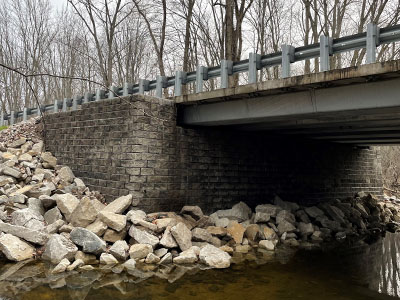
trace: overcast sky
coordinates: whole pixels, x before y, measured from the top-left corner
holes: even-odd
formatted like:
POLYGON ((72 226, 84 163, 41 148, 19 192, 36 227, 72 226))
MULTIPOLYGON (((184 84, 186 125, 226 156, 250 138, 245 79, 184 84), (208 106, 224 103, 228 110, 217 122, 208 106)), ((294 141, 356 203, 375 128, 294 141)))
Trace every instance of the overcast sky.
POLYGON ((66 6, 67 0, 50 0, 50 2, 54 8, 58 9, 63 7, 65 4, 66 6))

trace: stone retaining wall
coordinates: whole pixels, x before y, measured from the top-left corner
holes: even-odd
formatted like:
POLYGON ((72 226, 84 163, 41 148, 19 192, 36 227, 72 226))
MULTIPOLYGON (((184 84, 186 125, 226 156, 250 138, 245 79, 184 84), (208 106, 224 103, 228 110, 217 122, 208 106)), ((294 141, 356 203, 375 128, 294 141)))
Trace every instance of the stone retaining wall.
POLYGON ((350 146, 320 143, 310 141, 273 138, 263 133, 241 132, 226 128, 183 128, 176 125, 176 107, 171 101, 145 96, 135 96, 84 104, 80 110, 45 116, 46 127, 45 136, 46 149, 51 152, 59 159, 59 163, 70 166, 76 176, 81 177, 92 190, 100 190, 110 201, 118 196, 130 193, 142 198, 141 207, 147 211, 179 210, 185 204, 198 204, 207 212, 231 206, 240 200, 247 202, 251 206, 268 201, 276 192, 285 200, 309 204, 321 201, 350 196, 361 190, 381 195, 382 187, 379 153, 377 149, 356 149, 350 146))

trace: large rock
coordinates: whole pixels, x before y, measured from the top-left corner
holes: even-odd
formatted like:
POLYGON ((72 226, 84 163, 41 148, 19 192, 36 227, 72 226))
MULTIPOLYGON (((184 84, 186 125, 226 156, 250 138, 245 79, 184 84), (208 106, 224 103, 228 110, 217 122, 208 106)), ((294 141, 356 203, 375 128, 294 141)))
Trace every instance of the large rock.
POLYGON ((222 250, 212 245, 206 245, 205 247, 201 248, 199 256, 201 262, 212 267, 217 268, 228 268, 230 265, 230 260, 231 258, 229 254, 222 250))
POLYGON ((345 219, 344 221, 345 216, 344 214, 338 207, 331 205, 324 203, 326 204, 320 204, 322 209, 324 210, 326 214, 332 218, 332 220, 333 220, 341 224, 345 224, 345 219))
POLYGON ((282 220, 279 224, 277 228, 280 235, 284 233, 285 232, 292 232, 296 230, 296 227, 291 223, 285 220, 282 220))
POLYGON ((197 221, 202 217, 203 217, 203 213, 200 207, 198 206, 184 206, 181 210, 181 214, 188 215, 189 215, 197 221))
POLYGON ((72 183, 73 182, 75 177, 72 171, 68 166, 64 166, 58 171, 58 175, 61 180, 68 183, 72 183))
POLYGON ((43 167, 48 168, 54 168, 57 164, 57 159, 49 152, 44 152, 41 154, 41 158, 43 162, 43 167))
POLYGON ((249 241, 255 241, 257 238, 259 234, 259 230, 260 230, 258 225, 256 224, 252 224, 248 226, 247 226, 245 231, 245 235, 249 241))
POLYGON ((138 220, 145 220, 147 216, 147 215, 144 211, 140 210, 130 210, 126 215, 127 219, 128 219, 133 223, 138 220))
POLYGON ((191 241, 192 237, 191 231, 186 227, 186 225, 181 222, 171 228, 171 233, 174 238, 182 251, 188 250, 192 245, 191 241))
POLYGON ((102 221, 111 228, 119 232, 120 231, 124 229, 126 227, 127 217, 124 215, 113 213, 114 212, 101 211, 99 214, 99 219, 102 221))
POLYGON ((97 209, 95 207, 92 202, 92 200, 88 197, 84 197, 79 203, 73 211, 70 217, 70 221, 73 226, 78 227, 85 227, 92 223, 92 222, 96 220, 98 213, 97 209))
POLYGON ((32 258, 35 251, 35 248, 13 235, 9 234, 5 234, 0 237, 0 249, 7 258, 9 260, 16 261, 20 261, 32 258))
POLYGON ((196 228, 192 230, 192 240, 194 241, 201 242, 205 242, 212 243, 213 237, 206 229, 198 228, 196 228))
POLYGON ((22 146, 22 145, 26 143, 26 138, 24 137, 22 137, 8 144, 8 147, 11 148, 18 148, 22 146))
POLYGON ((48 236, 48 235, 42 232, 34 230, 21 226, 13 225, 5 223, 0 223, 0 232, 8 233, 23 239, 30 242, 40 245, 44 245, 47 241, 49 237, 48 236))
POLYGON ((127 234, 127 231, 124 229, 119 232, 116 231, 112 229, 107 229, 104 234, 103 237, 104 241, 113 243, 119 240, 124 240, 127 234))
POLYGON ((103 211, 110 212, 118 214, 120 214, 122 213, 131 205, 133 196, 130 194, 125 196, 120 197, 113 201, 104 208, 103 211))
POLYGON ((5 176, 6 175, 13 177, 17 179, 21 178, 22 174, 18 169, 13 167, 3 166, 2 168, 2 172, 5 176))
POLYGON ((62 259, 66 258, 69 260, 73 260, 76 253, 77 253, 78 249, 74 243, 63 235, 53 234, 48 241, 45 246, 45 250, 42 256, 43 259, 49 261, 54 264, 58 264, 62 259))
POLYGON ((70 236, 71 240, 77 245, 81 246, 83 250, 83 252, 88 253, 99 254, 105 251, 106 249, 106 243, 95 234, 92 232, 84 228, 78 227, 76 228, 75 228, 71 231, 70 236))
POLYGON ((312 207, 307 207, 304 209, 305 211, 310 217, 315 218, 320 217, 318 216, 323 216, 324 214, 324 212, 322 210, 315 206, 310 206, 312 207))
POLYGON ((86 229, 94 233, 99 236, 102 236, 105 232, 107 230, 107 226, 104 222, 99 219, 98 219, 86 227, 86 229))
POLYGON ((276 217, 277 213, 281 210, 283 209, 278 206, 270 204, 263 204, 261 205, 256 206, 255 211, 257 213, 264 213, 270 215, 270 217, 276 217))
POLYGON ((165 230, 163 235, 160 241, 160 244, 165 247, 168 248, 174 248, 179 246, 173 237, 170 230, 172 228, 168 227, 165 230))
POLYGON ((140 244, 146 244, 150 245, 154 248, 157 244, 159 244, 159 238, 149 233, 134 226, 131 226, 130 230, 129 231, 129 235, 135 239, 135 241, 139 243, 140 244))
POLYGON ((274 204, 280 207, 285 210, 287 210, 293 212, 297 211, 300 208, 298 204, 297 203, 284 201, 278 196, 276 195, 274 199, 274 204))
POLYGON ((145 261, 146 263, 151 264, 156 264, 160 262, 160 258, 154 254, 153 253, 149 253, 146 258, 145 261))
POLYGON ((254 220, 254 223, 265 223, 269 221, 270 221, 271 215, 267 213, 260 212, 256 212, 254 220))
POLYGON ((129 246, 126 241, 122 240, 118 240, 120 241, 116 241, 110 248, 109 251, 113 256, 119 260, 125 261, 128 255, 129 246))
POLYGON ((129 254, 132 259, 137 259, 135 260, 141 259, 147 257, 148 254, 153 252, 153 248, 151 245, 147 244, 135 244, 131 246, 129 250, 129 254))
POLYGON ((67 220, 68 222, 70 219, 70 217, 73 212, 79 204, 79 200, 73 195, 69 193, 65 194, 57 194, 53 196, 53 199, 55 199, 57 204, 57 206, 62 213, 63 213, 67 220))
POLYGON ((270 250, 268 251, 273 251, 275 248, 275 243, 273 241, 269 240, 263 240, 259 242, 259 248, 261 249, 270 250))
POLYGON ((243 202, 240 202, 236 204, 230 209, 224 210, 218 210, 216 213, 219 218, 227 218, 231 220, 235 220, 239 222, 242 222, 250 218, 252 213, 251 209, 243 202))
POLYGON ((177 264, 192 264, 196 262, 197 262, 198 258, 193 247, 190 248, 180 253, 178 257, 173 258, 173 262, 177 264))
POLYGON ((58 220, 61 220, 62 218, 62 216, 60 210, 56 207, 53 208, 47 211, 44 215, 44 219, 49 226, 51 224, 58 220))
POLYGON ((227 231, 232 238, 234 239, 235 243, 239 244, 242 243, 244 233, 246 229, 245 230, 244 226, 236 222, 232 223, 228 226, 227 231))
POLYGON ((303 236, 308 236, 313 234, 314 230, 313 225, 310 223, 306 223, 300 222, 298 226, 300 233, 303 236))
POLYGON ((44 223, 44 219, 42 215, 36 213, 32 210, 28 208, 27 208, 15 211, 11 214, 13 224, 18 226, 22 226, 35 230, 41 230, 45 227, 44 223))
POLYGON ((296 220, 294 215, 290 212, 286 210, 282 210, 277 214, 276 219, 276 223, 279 224, 283 221, 286 221, 292 224, 294 224, 296 220))

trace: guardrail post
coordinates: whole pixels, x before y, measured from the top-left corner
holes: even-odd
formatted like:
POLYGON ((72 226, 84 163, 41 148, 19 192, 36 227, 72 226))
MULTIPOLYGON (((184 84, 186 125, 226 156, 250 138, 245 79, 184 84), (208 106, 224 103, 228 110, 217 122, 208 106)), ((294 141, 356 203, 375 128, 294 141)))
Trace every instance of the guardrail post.
POLYGON ((167 78, 164 76, 158 75, 156 79, 156 97, 161 98, 162 98, 163 88, 167 87, 166 86, 166 84, 167 78))
POLYGON ((123 86, 123 89, 122 96, 130 96, 128 95, 133 94, 132 86, 133 85, 127 82, 125 82, 123 86))
POLYGON ((23 110, 23 121, 26 122, 27 121, 28 113, 28 108, 24 107, 23 110))
POLYGON ((139 94, 143 95, 145 91, 149 91, 149 81, 144 79, 139 79, 139 90, 138 94, 139 94))
POLYGON ((72 108, 70 109, 74 110, 72 111, 77 110, 79 102, 81 102, 82 98, 81 96, 74 96, 72 100, 72 108))
POLYGON ((87 94, 86 92, 83 100, 83 103, 88 103, 92 101, 94 94, 89 92, 87 92, 87 94))
POLYGON ((331 70, 330 69, 330 58, 333 54, 333 50, 332 46, 333 40, 331 37, 324 36, 320 36, 320 71, 322 72, 331 70))
POLYGON ((261 55, 260 55, 256 53, 249 53, 249 65, 248 78, 248 82, 249 84, 253 84, 257 82, 257 71, 261 69, 261 55))
POLYGON ((221 72, 220 70, 221 76, 221 88, 228 88, 229 86, 229 75, 232 75, 233 71, 233 62, 229 60, 222 60, 221 63, 221 72))
POLYGON ((0 126, 4 126, 4 122, 5 124, 4 119, 4 114, 3 110, 0 114, 0 126))
POLYGON ((40 117, 41 115, 41 107, 42 106, 38 105, 37 110, 37 116, 40 117))
POLYGON ((54 113, 58 113, 59 109, 59 100, 54 100, 54 104, 53 111, 54 113))
POLYGON ((196 72, 196 93, 199 93, 203 91, 203 82, 204 80, 208 80, 208 67, 198 66, 196 72))
POLYGON ((11 111, 10 116, 10 125, 13 125, 15 122, 15 112, 13 111, 11 111))
POLYGON ((108 99, 114 98, 118 96, 118 87, 114 86, 110 86, 108 94, 108 99))
POLYGON ((366 50, 366 62, 367 64, 376 62, 376 48, 379 44, 379 30, 378 26, 370 22, 367 26, 366 50))
POLYGON ((95 101, 97 101, 101 100, 105 98, 105 91, 101 89, 98 89, 96 90, 95 101))
POLYGON ((182 71, 176 71, 175 80, 175 85, 174 92, 175 96, 181 96, 182 94, 182 85, 185 84, 186 84, 186 72, 182 71))
POLYGON ((282 44, 282 78, 285 78, 290 77, 290 64, 294 62, 294 55, 295 49, 293 46, 284 44, 283 46, 282 44))
POLYGON ((62 112, 67 112, 67 98, 65 98, 63 99, 62 112))

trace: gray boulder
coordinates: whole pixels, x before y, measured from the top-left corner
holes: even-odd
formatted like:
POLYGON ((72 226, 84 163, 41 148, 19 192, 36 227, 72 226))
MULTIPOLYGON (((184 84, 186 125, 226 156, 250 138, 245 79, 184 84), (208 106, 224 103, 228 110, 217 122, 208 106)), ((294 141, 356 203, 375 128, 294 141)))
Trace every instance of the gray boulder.
POLYGON ((283 209, 278 206, 270 204, 263 204, 261 205, 256 206, 255 211, 257 213, 264 213, 269 215, 272 217, 276 217, 277 213, 279 213, 280 209, 281 210, 283 209))
POLYGON ((311 217, 315 219, 316 218, 320 216, 323 216, 324 214, 324 212, 322 210, 315 206, 310 206, 312 207, 307 207, 304 209, 307 214, 311 217))
POLYGON ((9 234, 3 234, 0 238, 0 251, 6 256, 8 260, 15 261, 20 261, 32 258, 35 251, 35 248, 13 235, 9 234))
POLYGON ((200 207, 198 206, 184 206, 181 210, 181 214, 188 215, 189 215, 194 219, 197 221, 202 217, 203 217, 203 213, 200 207))
POLYGON ((191 231, 188 229, 186 225, 181 222, 171 228, 171 233, 174 238, 182 251, 188 250, 192 245, 191 241, 192 237, 191 231))
POLYGON ((153 248, 158 244, 159 244, 159 238, 149 233, 134 226, 131 226, 130 230, 129 231, 129 235, 135 239, 135 241, 136 241, 141 244, 148 244, 152 246, 153 248))
POLYGON ((286 221, 292 224, 294 224, 296 220, 294 215, 290 212, 286 210, 283 210, 279 212, 276 217, 276 223, 279 224, 283 221, 286 221))
POLYGON ((70 223, 75 227, 85 227, 92 223, 92 222, 96 220, 98 213, 98 212, 92 201, 89 197, 84 197, 79 203, 73 211, 70 217, 70 223))
POLYGON ((129 195, 123 196, 116 199, 107 205, 103 210, 103 211, 110 212, 117 214, 121 214, 122 213, 131 205, 133 196, 130 193, 129 195))
POLYGON ((242 222, 249 219, 251 216, 252 212, 250 208, 243 202, 240 202, 236 204, 230 209, 224 210, 218 210, 216 213, 219 219, 220 218, 227 218, 231 220, 235 220, 239 222, 242 222))
POLYGON ((88 253, 99 254, 105 251, 106 249, 106 242, 104 241, 95 234, 92 232, 84 228, 78 227, 76 228, 75 228, 71 231, 70 236, 71 240, 77 245, 81 246, 83 251, 83 252, 88 253))
POLYGON ((126 241, 123 241, 121 240, 116 242, 110 247, 109 251, 113 256, 119 260, 125 261, 128 255, 129 246, 126 241))
POLYGON ((49 226, 51 224, 58 220, 61 220, 62 218, 62 216, 60 210, 56 207, 53 208, 47 211, 44 215, 44 219, 49 226))
POLYGON ((47 242, 48 238, 48 235, 42 232, 34 230, 21 226, 14 225, 5 223, 0 223, 0 232, 2 232, 16 236, 25 240, 39 245, 43 245, 47 242))

